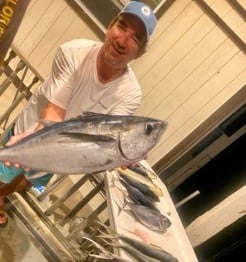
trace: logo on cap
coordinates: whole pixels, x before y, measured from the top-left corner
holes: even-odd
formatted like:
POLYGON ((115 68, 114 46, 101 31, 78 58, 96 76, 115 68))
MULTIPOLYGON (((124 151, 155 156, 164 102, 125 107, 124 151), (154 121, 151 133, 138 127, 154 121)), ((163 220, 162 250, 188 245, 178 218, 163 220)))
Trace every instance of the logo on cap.
POLYGON ((141 9, 142 13, 146 16, 149 16, 151 12, 150 8, 146 6, 143 6, 141 9))

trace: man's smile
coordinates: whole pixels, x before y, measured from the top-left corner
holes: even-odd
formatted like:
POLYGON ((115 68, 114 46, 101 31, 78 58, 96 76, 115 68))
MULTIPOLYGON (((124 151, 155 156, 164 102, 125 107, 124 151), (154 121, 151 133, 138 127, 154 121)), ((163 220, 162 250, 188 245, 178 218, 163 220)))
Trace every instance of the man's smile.
POLYGON ((113 49, 117 52, 115 53, 121 54, 119 55, 124 55, 125 53, 122 48, 115 46, 117 45, 112 44, 113 49))

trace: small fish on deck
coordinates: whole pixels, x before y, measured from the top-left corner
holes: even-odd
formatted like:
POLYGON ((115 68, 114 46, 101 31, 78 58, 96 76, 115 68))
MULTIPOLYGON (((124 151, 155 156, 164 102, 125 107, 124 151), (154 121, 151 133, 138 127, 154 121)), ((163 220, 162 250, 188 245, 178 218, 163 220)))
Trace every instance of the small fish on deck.
POLYGON ((145 195, 147 199, 148 199, 152 202, 159 202, 160 200, 158 196, 150 189, 152 188, 150 188, 144 184, 138 181, 126 176, 124 176, 120 174, 120 178, 122 178, 128 184, 133 187, 137 188, 141 193, 145 195))
POLYGON ((128 165, 127 168, 137 173, 146 177, 148 177, 148 175, 146 171, 142 169, 138 166, 134 166, 128 165))
POLYGON ((130 207, 130 211, 134 216, 136 220, 137 220, 151 230, 161 233, 165 233, 167 229, 171 225, 171 221, 165 216, 157 209, 152 209, 146 206, 133 204, 134 203, 127 202, 126 204, 130 207))
POLYGON ((128 169, 124 170, 122 168, 118 168, 117 170, 120 175, 128 177, 135 181, 136 181, 143 184, 149 188, 157 197, 159 197, 163 196, 163 192, 162 192, 161 188, 155 185, 150 178, 146 177, 145 177, 134 172, 128 169))
POLYGON ((163 249, 157 248, 139 241, 122 235, 118 235, 118 238, 137 250, 141 251, 145 255, 163 262, 178 262, 178 259, 168 252, 163 249))
POLYGON ((129 198, 137 205, 142 205, 147 206, 152 209, 156 209, 156 208, 150 200, 137 188, 133 186, 126 181, 122 178, 120 178, 120 182, 123 184, 126 189, 128 193, 129 198))
POLYGON ((138 259, 137 261, 146 261, 150 262, 151 261, 172 262, 178 262, 178 259, 173 255, 165 250, 161 248, 156 247, 152 245, 149 245, 143 242, 126 236, 115 232, 110 228, 104 225, 103 225, 106 230, 107 233, 103 232, 100 233, 102 233, 99 237, 105 240, 105 242, 109 245, 110 245, 121 248, 127 252, 132 256, 138 259), (118 245, 115 244, 115 241, 117 241, 118 245), (124 244, 121 243, 123 242, 124 244), (145 260, 148 259, 150 260, 145 260))

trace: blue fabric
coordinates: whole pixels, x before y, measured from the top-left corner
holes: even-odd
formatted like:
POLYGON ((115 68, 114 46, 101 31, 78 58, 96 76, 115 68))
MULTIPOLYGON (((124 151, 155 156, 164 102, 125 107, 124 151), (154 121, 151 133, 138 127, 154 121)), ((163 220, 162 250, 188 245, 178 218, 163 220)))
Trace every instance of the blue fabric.
MULTIPOLYGON (((23 174, 32 184, 36 185, 40 185, 45 186, 49 181, 53 175, 54 174, 47 174, 39 178, 29 179, 28 176, 35 174, 35 171, 32 170, 27 172, 21 168, 16 168, 12 166, 8 167, 4 165, 4 164, 0 162, 0 181, 7 183, 11 182, 13 179, 19 175, 23 174)), ((7 142, 11 136, 12 134, 12 132, 10 130, 6 136, 6 137, 5 141, 7 142)))
POLYGON ((9 183, 10 182, 16 177, 19 175, 23 174, 23 170, 20 168, 17 169, 11 166, 10 167, 6 167, 3 163, 0 163, 0 180, 5 183, 9 183))

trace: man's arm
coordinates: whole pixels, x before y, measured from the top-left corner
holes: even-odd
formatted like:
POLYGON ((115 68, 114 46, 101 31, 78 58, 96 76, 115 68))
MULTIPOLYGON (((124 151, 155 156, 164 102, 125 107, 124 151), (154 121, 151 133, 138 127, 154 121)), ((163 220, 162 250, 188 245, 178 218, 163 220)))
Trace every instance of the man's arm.
POLYGON ((42 120, 46 120, 50 121, 59 122, 64 120, 66 110, 50 102, 48 102, 48 103, 41 113, 40 118, 41 121, 40 121, 38 125, 35 129, 34 132, 39 130, 43 128, 44 128, 44 123, 43 125, 42 120))
POLYGON ((40 121, 37 127, 32 131, 26 132, 16 135, 12 136, 8 142, 7 142, 6 146, 9 146, 15 143, 31 133, 35 132, 42 129, 45 126, 43 122, 42 124, 42 120, 45 120, 57 122, 64 120, 66 110, 50 102, 48 102, 48 103, 43 110, 40 115, 40 121))

